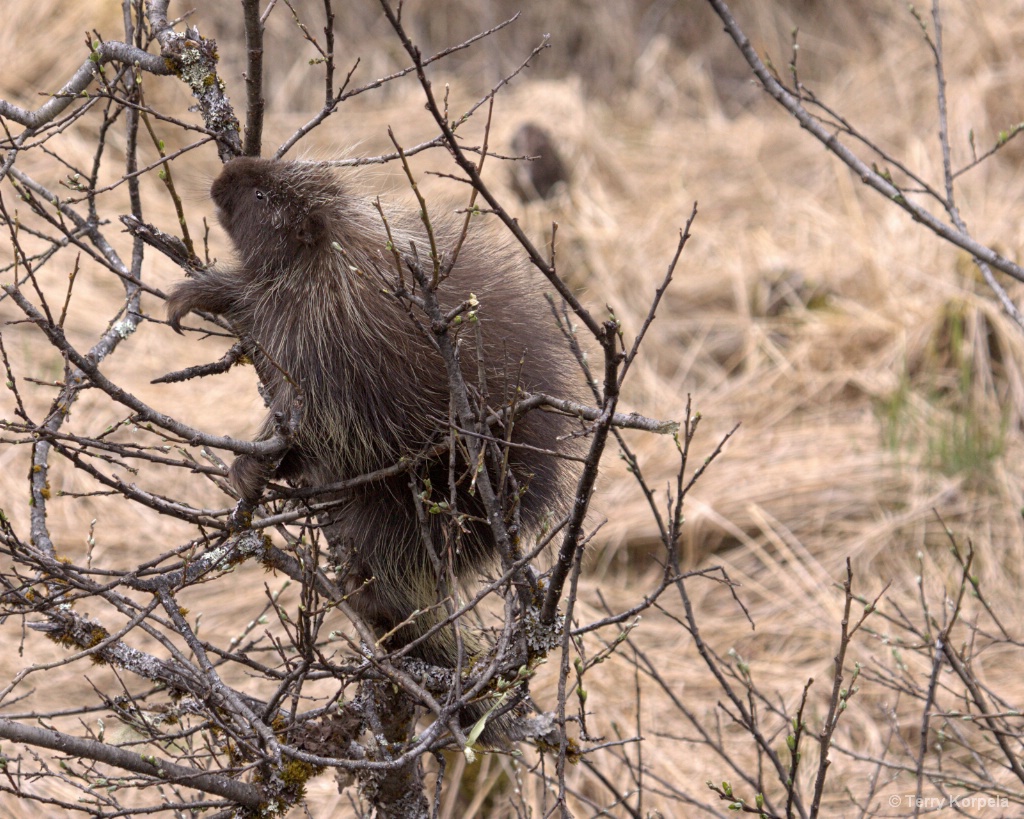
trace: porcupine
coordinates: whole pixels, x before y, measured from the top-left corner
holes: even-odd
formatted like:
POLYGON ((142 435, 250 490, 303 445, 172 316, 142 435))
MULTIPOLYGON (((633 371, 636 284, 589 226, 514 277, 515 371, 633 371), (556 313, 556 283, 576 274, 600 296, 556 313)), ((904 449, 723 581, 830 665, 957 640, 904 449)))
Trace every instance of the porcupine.
POLYGON ((530 161, 520 161, 513 164, 511 176, 512 188, 523 202, 550 198, 558 183, 567 183, 569 178, 567 168, 555 146, 555 140, 547 130, 532 122, 525 122, 514 134, 511 144, 513 152, 522 156, 531 157, 530 161))
MULTIPOLYGON (((369 198, 352 192, 346 178, 321 163, 241 158, 229 162, 210 188, 220 222, 232 240, 238 259, 232 264, 213 266, 178 284, 168 298, 168 318, 174 329, 191 309, 222 315, 243 341, 263 383, 270 410, 258 438, 273 434, 276 414, 287 416, 300 390, 302 414, 290 448, 273 475, 267 475, 254 458, 239 454, 229 471, 232 484, 243 497, 254 501, 268 477, 312 488, 379 470, 446 440, 451 415, 448 377, 440 354, 394 293, 397 277, 393 248, 433 270, 427 233, 419 214, 405 209, 387 215, 388 227, 369 198)), ((447 280, 436 290, 442 309, 449 310, 475 294, 485 362, 487 399, 492 408, 508 404, 516 389, 579 398, 578 368, 541 292, 542 279, 489 230, 470 230, 447 280)), ((438 622, 438 580, 424 542, 407 474, 345 493, 340 506, 319 518, 335 561, 347 565, 343 585, 352 606, 393 649, 410 642, 438 622), (411 626, 401 624, 423 610, 411 626)), ((547 453, 565 446, 574 422, 565 416, 535 410, 514 421, 507 466, 521 495, 518 511, 523 534, 536 533, 546 517, 565 514, 571 494, 573 463, 547 453)), ((459 532, 447 515, 429 515, 431 540, 463 584, 497 562, 497 548, 465 461, 457 464, 456 510, 469 516, 459 532)), ((409 652, 430 664, 455 669, 458 655, 454 630, 446 626, 409 652)), ((462 216, 435 214, 430 218, 440 258, 451 256, 462 228, 462 216)), ((435 501, 449 497, 449 456, 440 454, 420 467, 420 479, 429 479, 435 501)), ((517 733, 515 713, 492 720, 481 739, 488 744, 504 744, 517 733)), ((467 329, 461 357, 467 383, 477 385, 477 331, 467 329)), ((486 703, 461 713, 464 726, 487 711, 486 703)), ((468 637, 462 641, 467 661, 482 648, 468 637)))

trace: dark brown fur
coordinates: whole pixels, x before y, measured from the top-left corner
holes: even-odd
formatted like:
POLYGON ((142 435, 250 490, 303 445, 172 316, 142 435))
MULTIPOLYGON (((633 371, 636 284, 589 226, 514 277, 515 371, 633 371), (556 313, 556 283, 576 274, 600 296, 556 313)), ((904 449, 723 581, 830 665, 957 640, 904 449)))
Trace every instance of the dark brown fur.
POLYGON ((512 187, 522 201, 527 202, 539 199, 547 199, 552 195, 558 183, 567 183, 569 178, 566 167, 549 132, 532 122, 527 122, 520 126, 513 137, 511 145, 515 155, 530 158, 517 161, 512 166, 512 187))
MULTIPOLYGON (((274 475, 262 474, 256 460, 240 455, 232 465, 231 480, 242 495, 253 500, 268 476, 307 486, 323 485, 387 467, 447 438, 450 400, 447 375, 440 355, 394 295, 397 277, 383 222, 367 198, 352 194, 343 178, 322 165, 245 158, 228 163, 211 188, 219 219, 235 245, 237 263, 214 267, 176 286, 168 299, 168 315, 173 327, 192 309, 223 315, 249 347, 271 405, 259 437, 272 434, 274 413, 289 413, 299 389, 304 407, 293 445, 274 475)), ((570 397, 578 394, 574 362, 542 296, 542 282, 490 233, 472 228, 451 275, 438 291, 445 310, 475 294, 480 301, 479 326, 485 346, 487 404, 497 409, 507 404, 517 388, 570 397)), ((320 519, 337 561, 346 564, 345 585, 353 605, 380 634, 387 634, 417 611, 436 605, 438 582, 422 541, 407 476, 346 494, 342 507, 320 519)), ((512 448, 507 451, 511 472, 524 491, 519 514, 527 534, 566 510, 573 470, 562 460, 527 449, 512 448)), ((496 545, 487 523, 470 521, 458 536, 447 515, 431 515, 432 542, 462 582, 496 561, 496 545)), ((533 411, 514 424, 512 441, 543 449, 562 449, 572 421, 560 415, 533 411)), ((419 260, 430 268, 430 248, 418 214, 386 211, 396 246, 406 256, 414 242, 419 260)), ((428 662, 452 668, 457 664, 454 633, 448 628, 421 645, 413 652, 428 662)), ((457 464, 457 511, 479 517, 483 513, 466 464, 457 464)), ((476 324, 466 322, 459 341, 467 382, 478 386, 476 324)), ((441 256, 450 255, 461 227, 461 218, 431 214, 441 256)), ((431 479, 434 501, 449 498, 448 457, 424 465, 420 477, 431 479)), ((429 615, 399 631, 388 647, 410 641, 437 620, 429 615)))

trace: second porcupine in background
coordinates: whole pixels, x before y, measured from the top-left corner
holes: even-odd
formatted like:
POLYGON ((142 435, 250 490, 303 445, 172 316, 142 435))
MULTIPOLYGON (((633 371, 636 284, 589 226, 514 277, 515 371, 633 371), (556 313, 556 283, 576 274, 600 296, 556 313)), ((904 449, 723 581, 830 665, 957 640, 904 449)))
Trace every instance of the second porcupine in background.
POLYGON ((519 127, 513 136, 511 143, 513 153, 522 158, 512 164, 510 181, 514 191, 524 203, 539 199, 546 199, 552 196, 559 185, 565 186, 569 180, 568 170, 555 144, 555 139, 546 129, 532 122, 526 122, 519 127))
MULTIPOLYGON (((242 495, 254 501, 267 477, 315 487, 385 468, 447 438, 450 410, 448 379, 442 358, 393 292, 398 278, 384 223, 369 198, 352 193, 343 177, 323 164, 243 158, 228 163, 211 188, 220 221, 232 240, 238 259, 232 264, 214 266, 175 286, 168 299, 168 317, 174 328, 191 309, 223 315, 248 348, 269 397, 270 412, 258 437, 265 439, 273 433, 275 413, 289 414, 299 387, 304 409, 291 447, 274 475, 263 475, 256 459, 238 455, 231 469, 231 481, 242 495)), ((577 399, 582 395, 579 370, 542 294, 545 281, 490 231, 471 228, 449 278, 437 290, 442 309, 449 310, 473 294, 478 297, 489 406, 499 409, 513 399, 516 388, 577 399)), ((420 616, 413 625, 394 630, 417 610, 437 611, 437 577, 423 543, 407 475, 345 493, 343 504, 319 519, 337 562, 345 565, 343 584, 350 603, 381 636, 393 632, 385 648, 404 645, 437 622, 437 614, 420 616)), ((523 493, 519 511, 525 534, 536 532, 547 517, 556 519, 567 511, 577 470, 573 463, 541 451, 575 449, 567 439, 576 422, 560 414, 532 411, 514 423, 510 448, 507 465, 523 493)), ((432 542, 462 582, 497 562, 497 547, 473 486, 471 470, 460 460, 456 471, 458 512, 471 515, 459 536, 445 515, 429 515, 432 542)), ((418 213, 385 211, 396 248, 432 269, 426 232, 418 213)), ((429 663, 453 669, 458 661, 454 632, 446 627, 412 651, 429 663)), ((431 222, 441 258, 450 257, 462 227, 461 216, 431 213, 431 222)), ((434 501, 449 497, 449 458, 445 455, 421 467, 421 477, 431 481, 434 501)), ((467 384, 477 385, 477 333, 468 322, 461 357, 467 384)), ((511 719, 491 725, 483 740, 499 742, 514 729, 511 719)))

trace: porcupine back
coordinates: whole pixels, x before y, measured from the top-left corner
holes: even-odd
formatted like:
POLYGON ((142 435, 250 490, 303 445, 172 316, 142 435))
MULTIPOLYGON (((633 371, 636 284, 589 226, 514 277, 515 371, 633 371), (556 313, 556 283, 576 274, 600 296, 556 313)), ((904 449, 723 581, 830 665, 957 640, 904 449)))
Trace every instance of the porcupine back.
MULTIPOLYGON (((448 379, 441 356, 394 295, 397 273, 384 222, 370 199, 351 192, 344 178, 324 165, 245 158, 228 163, 210 191, 238 256, 236 265, 216 269, 199 282, 183 282, 170 299, 172 321, 196 306, 223 314, 250 348, 271 407, 260 437, 270 436, 275 412, 288 413, 299 389, 303 403, 302 417, 291 448, 275 477, 314 487, 381 469, 444 439, 450 417, 448 379)), ((504 406, 516 388, 579 398, 575 363, 542 295, 542 280, 489 231, 471 229, 451 274, 437 291, 443 310, 477 295, 489 405, 504 406)), ((382 635, 437 600, 437 580, 422 541, 407 476, 344 494, 344 504, 320 519, 337 560, 347 565, 346 586, 352 604, 382 635)), ((507 454, 512 474, 525 489, 519 510, 524 529, 534 532, 545 516, 565 513, 573 471, 564 461, 535 450, 562 450, 573 423, 562 415, 533 411, 514 423, 513 441, 536 449, 512 447, 507 454)), ((430 517, 432 541, 451 560, 456 577, 463 581, 496 560, 496 548, 487 523, 471 522, 452 543, 453 528, 437 515, 430 517)), ((431 269, 430 247, 419 213, 385 210, 395 248, 431 269)), ((413 652, 430 663, 453 667, 456 658, 453 632, 444 629, 413 652)), ((442 258, 449 258, 462 226, 461 217, 431 212, 431 222, 442 258)), ((244 496, 260 485, 254 462, 241 455, 233 467, 233 480, 244 496)), ((443 456, 420 472, 431 481, 437 500, 448 497, 449 461, 443 456)), ((461 356, 467 383, 477 384, 476 331, 465 330, 461 356)), ((464 463, 457 500, 460 512, 483 516, 464 463)), ((429 616, 395 633, 389 648, 409 641, 433 624, 429 616)))

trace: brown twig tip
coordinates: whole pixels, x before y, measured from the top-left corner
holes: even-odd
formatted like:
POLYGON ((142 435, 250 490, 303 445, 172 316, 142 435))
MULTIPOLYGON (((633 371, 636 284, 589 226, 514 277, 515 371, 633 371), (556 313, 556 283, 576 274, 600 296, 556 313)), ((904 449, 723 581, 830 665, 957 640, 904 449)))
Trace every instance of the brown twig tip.
MULTIPOLYGON (((242 344, 234 344, 222 358, 215 362, 191 366, 182 370, 174 371, 154 379, 150 383, 157 384, 182 382, 194 378, 220 374, 228 371, 232 367, 247 358, 242 344)), ((180 325, 175 322, 169 322, 176 331, 181 333, 180 325)))
POLYGON ((151 224, 142 222, 132 214, 123 214, 119 218, 128 233, 133 236, 140 239, 166 256, 187 271, 191 271, 203 267, 202 262, 189 249, 185 242, 177 237, 163 231, 151 224))

